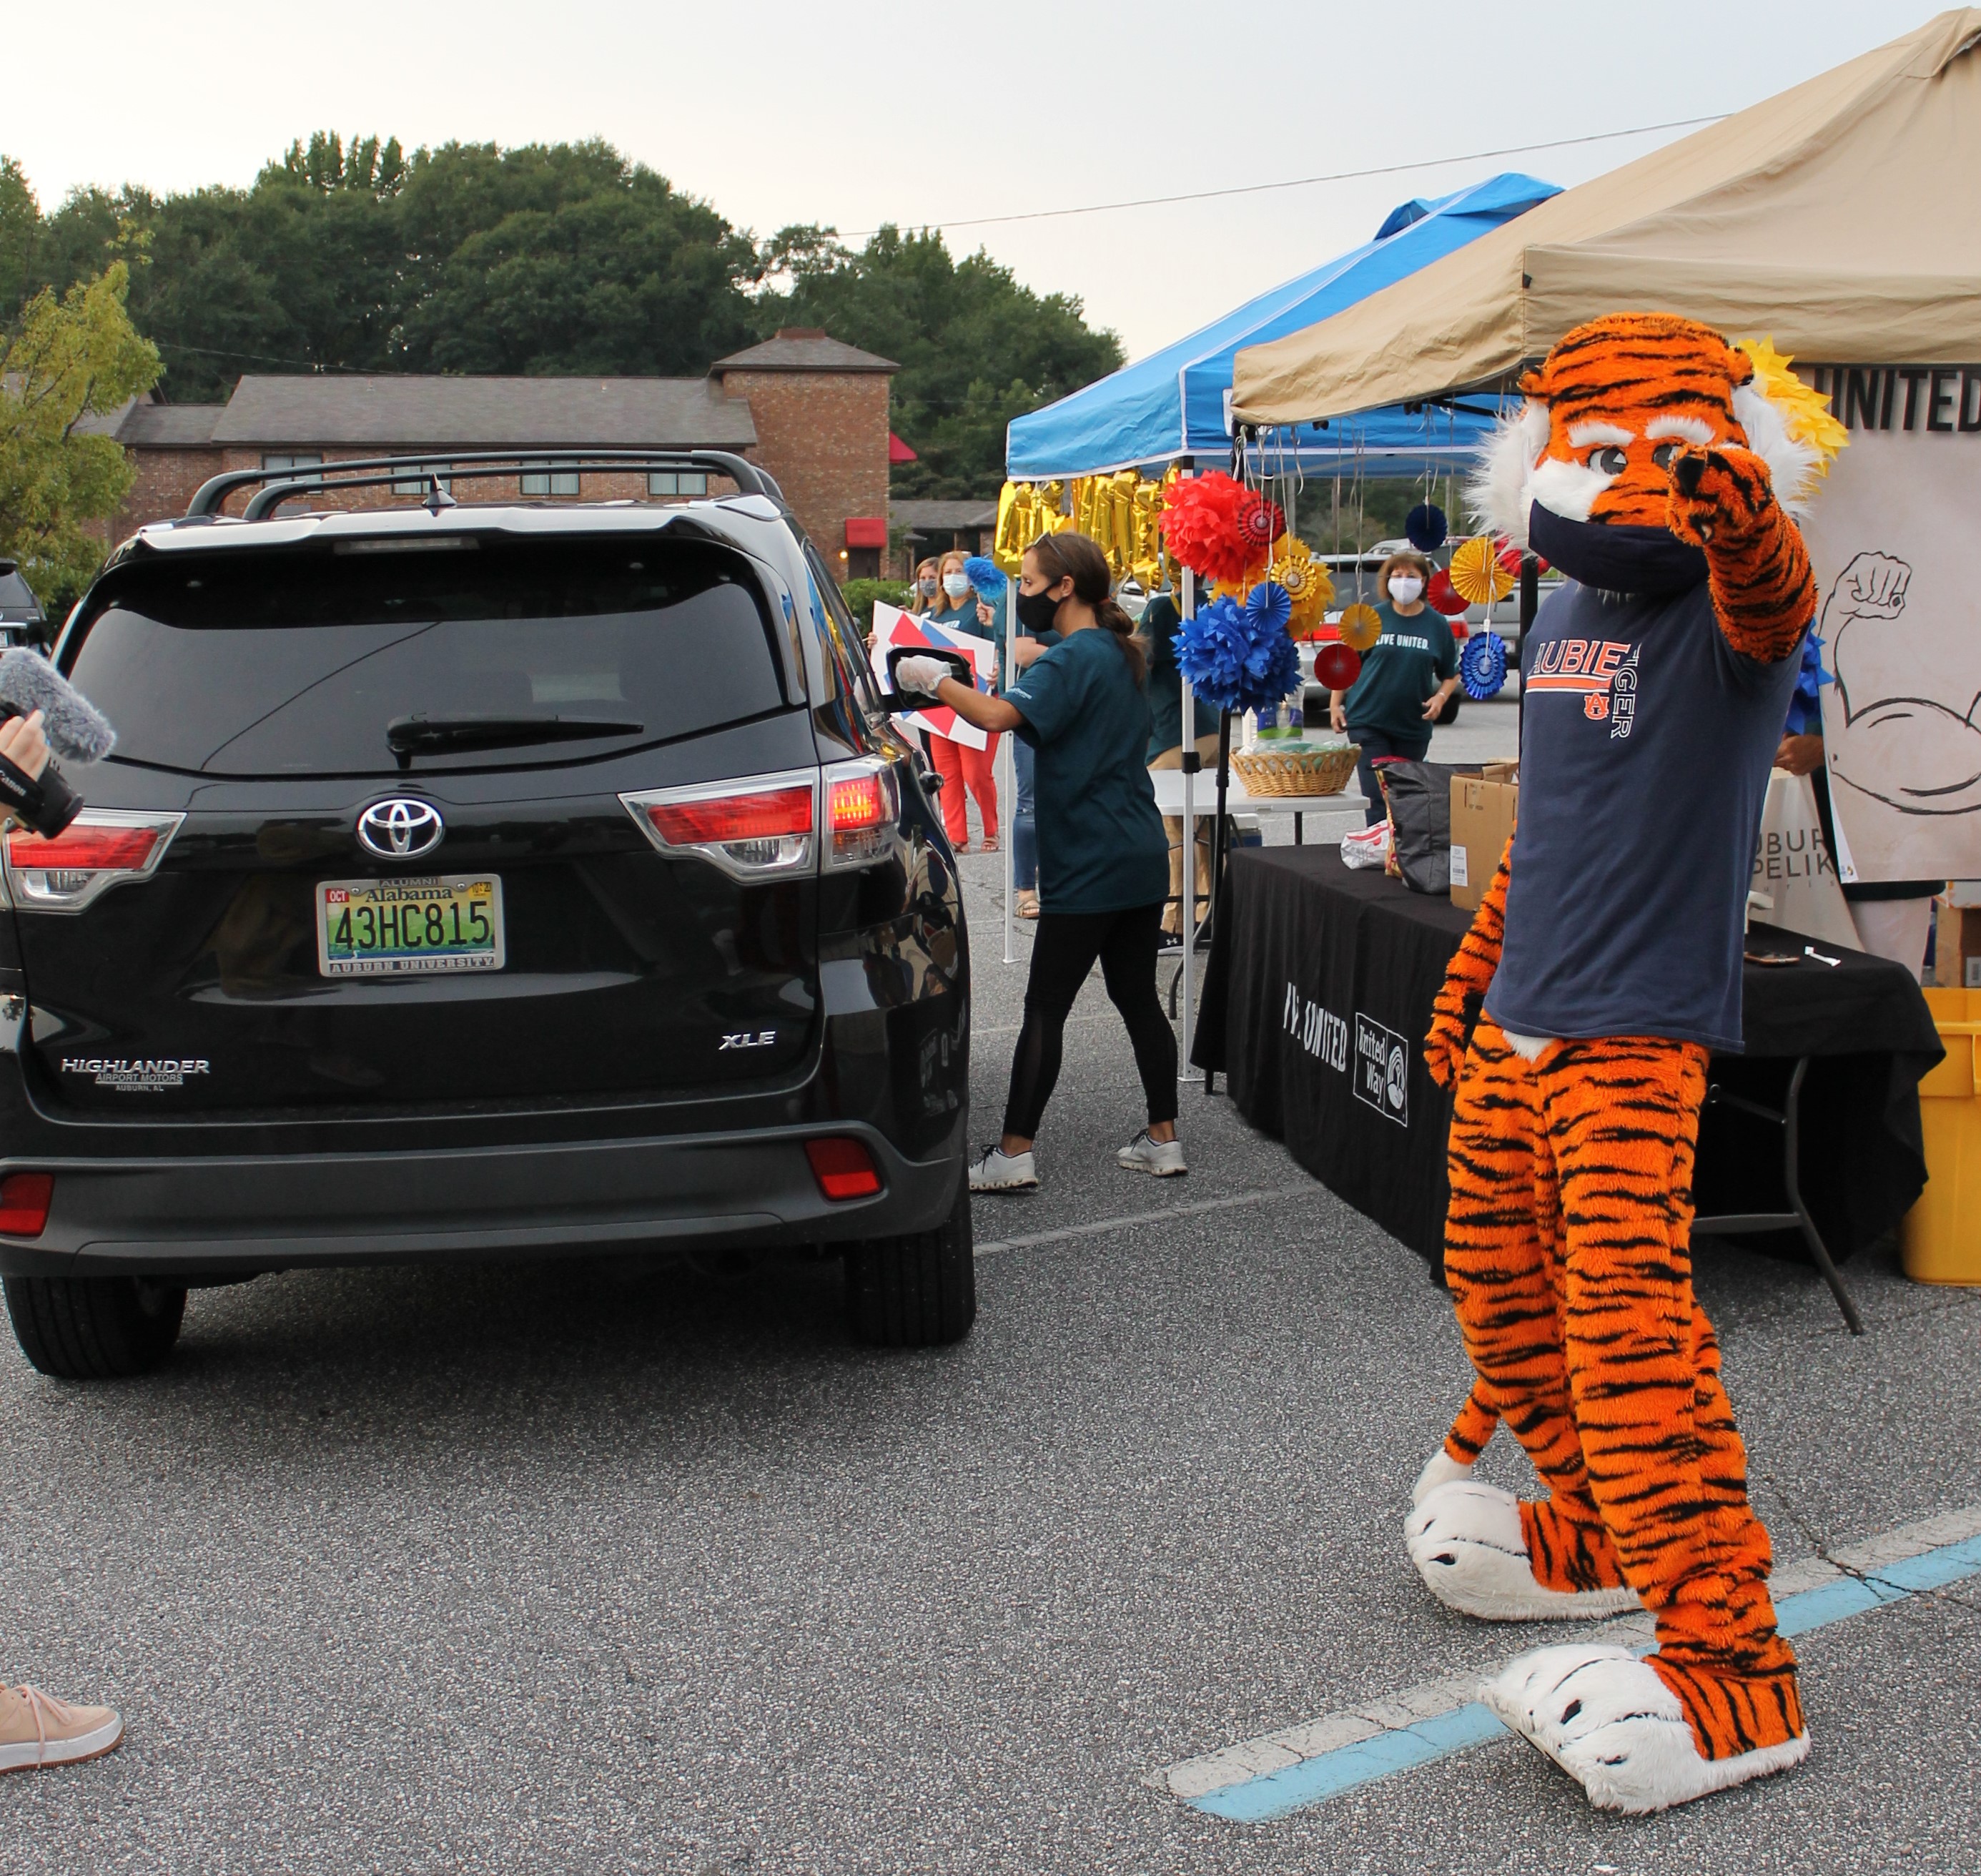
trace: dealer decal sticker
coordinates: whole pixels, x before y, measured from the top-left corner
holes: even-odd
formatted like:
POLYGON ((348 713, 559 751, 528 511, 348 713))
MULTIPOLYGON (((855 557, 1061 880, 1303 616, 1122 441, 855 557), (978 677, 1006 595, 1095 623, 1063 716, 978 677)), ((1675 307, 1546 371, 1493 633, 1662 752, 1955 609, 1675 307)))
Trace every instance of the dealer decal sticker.
POLYGON ((207 1075, 211 1066, 208 1059, 135 1059, 65 1057, 60 1065, 62 1073, 88 1075, 97 1086, 122 1091, 152 1092, 182 1088, 188 1078, 207 1075))

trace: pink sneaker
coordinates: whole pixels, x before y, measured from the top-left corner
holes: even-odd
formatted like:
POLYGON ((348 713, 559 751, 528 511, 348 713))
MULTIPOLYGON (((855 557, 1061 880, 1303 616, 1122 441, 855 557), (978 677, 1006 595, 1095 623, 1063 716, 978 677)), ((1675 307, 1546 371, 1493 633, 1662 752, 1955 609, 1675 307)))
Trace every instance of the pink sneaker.
POLYGON ((124 1728, 120 1716, 105 1707, 72 1705, 25 1685, 15 1689, 0 1686, 0 1774, 74 1764, 98 1758, 114 1750, 122 1741, 124 1728))

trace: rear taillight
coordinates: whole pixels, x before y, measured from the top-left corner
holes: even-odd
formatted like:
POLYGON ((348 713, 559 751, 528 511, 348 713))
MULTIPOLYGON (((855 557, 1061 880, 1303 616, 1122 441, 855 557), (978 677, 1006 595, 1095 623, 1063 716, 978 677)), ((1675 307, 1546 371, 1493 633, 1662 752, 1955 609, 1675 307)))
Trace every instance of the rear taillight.
POLYGON ((757 880, 814 870, 817 783, 814 771, 799 771, 716 784, 625 794, 619 798, 650 839, 663 851, 698 854, 741 880, 757 880))
POLYGON ((19 828, 8 833, 5 843, 6 878, 15 903, 25 908, 75 912, 115 885, 147 878, 156 870, 185 816, 178 813, 153 814, 85 808, 68 828, 52 840, 19 828))
POLYGON ((894 773, 883 761, 862 758, 826 766, 821 771, 794 771, 713 784, 622 795, 620 798, 650 839, 664 851, 694 853, 711 860, 739 879, 756 880, 817 870, 860 867, 887 855, 898 838, 899 797, 894 773))
POLYGON ((857 1138, 833 1137, 807 1141, 805 1151, 820 1190, 827 1200, 838 1201, 871 1196, 881 1191, 881 1181, 867 1148, 857 1138))
POLYGON ((18 1238, 38 1238, 45 1226, 52 1197, 53 1177, 45 1173, 25 1172, 10 1175, 0 1180, 0 1235, 18 1238))
POLYGON ((857 867, 885 856, 896 839, 899 810, 896 780, 891 768, 875 760, 862 759, 827 766, 823 771, 826 801, 824 861, 827 867, 857 867))

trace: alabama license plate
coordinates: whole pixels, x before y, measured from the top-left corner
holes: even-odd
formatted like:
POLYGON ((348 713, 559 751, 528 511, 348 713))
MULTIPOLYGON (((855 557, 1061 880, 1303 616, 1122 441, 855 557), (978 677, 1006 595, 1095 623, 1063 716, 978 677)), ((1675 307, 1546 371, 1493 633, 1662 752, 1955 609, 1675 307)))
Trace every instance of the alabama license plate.
POLYGON ((317 890, 317 931, 320 969, 331 978, 453 973, 497 970, 503 966, 504 953, 501 882, 497 876, 408 877, 319 883, 317 890))

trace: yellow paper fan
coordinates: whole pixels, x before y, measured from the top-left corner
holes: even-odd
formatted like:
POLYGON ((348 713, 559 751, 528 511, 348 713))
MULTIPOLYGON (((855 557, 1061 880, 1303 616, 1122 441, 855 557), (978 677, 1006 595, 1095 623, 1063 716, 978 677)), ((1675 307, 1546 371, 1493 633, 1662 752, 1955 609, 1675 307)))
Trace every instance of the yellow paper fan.
POLYGON ((1500 564, 1497 543, 1489 537, 1480 536, 1463 542, 1453 554, 1447 571, 1452 588, 1470 604, 1490 604, 1508 595, 1516 585, 1515 576, 1500 564))
POLYGON ((1357 652, 1366 652, 1378 641, 1381 629, 1381 618, 1376 608, 1365 603, 1356 602, 1345 608, 1340 617, 1339 628, 1340 640, 1357 652))
POLYGON ((1325 568, 1315 560, 1305 543, 1290 536, 1280 543, 1280 552, 1268 569, 1267 577, 1285 588, 1293 604, 1288 630, 1295 638, 1310 638, 1322 626, 1327 607, 1333 597, 1333 585, 1325 568))
POLYGON ((1850 440, 1847 429, 1831 412, 1831 398, 1803 382, 1791 370, 1793 355, 1778 353, 1770 336, 1736 341, 1734 348, 1748 357, 1754 366, 1753 388, 1779 409, 1790 438, 1809 445, 1818 452, 1818 460, 1808 475, 1809 483, 1827 475, 1831 462, 1850 440))

